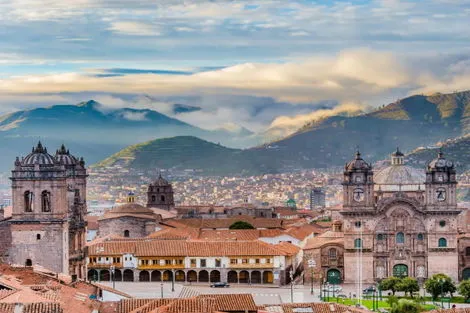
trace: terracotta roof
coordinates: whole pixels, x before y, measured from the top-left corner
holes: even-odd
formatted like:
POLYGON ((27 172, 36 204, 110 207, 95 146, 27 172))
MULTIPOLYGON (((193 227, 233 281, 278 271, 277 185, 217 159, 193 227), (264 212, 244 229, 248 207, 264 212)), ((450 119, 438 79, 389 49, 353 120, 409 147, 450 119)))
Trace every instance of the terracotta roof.
POLYGON ((97 283, 91 283, 92 285, 97 287, 98 288, 102 290, 108 291, 121 296, 128 298, 132 298, 132 296, 128 294, 123 292, 116 289, 114 289, 108 286, 97 283))
POLYGON ((128 313, 151 302, 155 300, 156 299, 146 299, 133 298, 129 299, 121 299, 118 304, 116 312, 119 313, 128 313))
POLYGON ((316 226, 318 225, 305 224, 301 226, 294 226, 286 230, 285 233, 291 235, 291 236, 300 240, 303 240, 309 236, 313 234, 317 234, 325 232, 326 229, 316 226))
POLYGON ((249 216, 238 216, 231 218, 226 218, 216 219, 218 218, 210 219, 182 219, 178 220, 178 223, 183 224, 190 227, 207 229, 228 228, 234 223, 238 221, 244 221, 249 223, 256 228, 283 228, 283 220, 279 219, 271 218, 256 218, 249 216))
POLYGON ((99 216, 86 215, 85 219, 87 222, 87 229, 92 230, 98 230, 98 220, 99 216))
POLYGON ((193 228, 189 228, 185 227, 186 228, 168 228, 157 231, 147 236, 147 238, 160 239, 181 240, 189 239, 192 237, 197 237, 199 230, 193 228))
POLYGON ((128 312, 131 313, 148 313, 154 310, 159 307, 167 305, 174 301, 174 299, 170 299, 164 298, 162 299, 158 299, 151 301, 148 303, 135 309, 135 310, 128 312))
POLYGON ((340 245, 344 244, 344 233, 342 232, 328 231, 318 236, 308 239, 306 244, 304 248, 304 250, 314 249, 322 246, 328 244, 340 244, 340 245))
POLYGON ((158 218, 158 217, 152 210, 141 205, 136 203, 128 203, 115 207, 105 213, 103 216, 99 217, 98 221, 108 219, 118 218, 120 217, 127 216, 145 219, 150 219, 154 220, 158 218))
POLYGON ((257 307, 251 294, 210 294, 208 295, 201 295, 196 297, 197 299, 206 298, 214 299, 215 301, 216 310, 223 311, 243 311, 247 310, 252 311, 256 311, 257 307))
POLYGON ((356 308, 352 306, 348 306, 340 304, 334 303, 287 303, 289 304, 271 305, 266 305, 258 308, 267 312, 286 313, 295 313, 294 308, 311 308, 312 312, 319 313, 346 313, 348 312, 353 313, 366 313, 371 311, 356 308))
POLYGON ((211 313, 216 311, 216 300, 213 298, 203 298, 199 299, 195 298, 190 298, 186 299, 179 299, 165 306, 158 308, 150 313, 211 313))
POLYGON ((100 243, 89 246, 89 255, 121 255, 125 253, 132 253, 137 256, 196 256, 233 256, 256 255, 263 256, 286 255, 286 253, 276 248, 272 245, 259 241, 214 241, 212 242, 202 241, 164 240, 135 240, 131 241, 112 241, 100 243))
MULTIPOLYGON (((20 305, 24 305, 22 313, 63 313, 64 311, 60 304, 58 303, 28 303, 24 304, 20 304, 20 305)), ((15 311, 15 305, 17 304, 11 303, 0 303, 0 312, 3 313, 14 313, 15 311)))
POLYGON ((285 254, 290 256, 295 255, 300 251, 300 247, 299 247, 288 242, 281 242, 281 243, 274 245, 274 247, 281 251, 283 251, 285 254))

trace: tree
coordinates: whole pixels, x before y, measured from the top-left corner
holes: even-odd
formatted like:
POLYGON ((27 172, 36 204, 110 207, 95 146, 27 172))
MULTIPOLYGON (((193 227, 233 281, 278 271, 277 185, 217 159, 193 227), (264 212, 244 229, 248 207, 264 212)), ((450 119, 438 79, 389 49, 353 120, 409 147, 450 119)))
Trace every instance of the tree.
POLYGON ((439 295, 443 295, 449 293, 452 297, 452 295, 457 289, 454 283, 450 277, 444 274, 440 273, 432 276, 425 282, 425 287, 426 291, 432 295, 433 300, 437 299, 439 295))
POLYGON ((467 280, 463 280, 460 284, 458 288, 460 295, 464 296, 466 301, 470 298, 470 281, 468 278, 467 280))
POLYGON ((395 291, 399 291, 399 284, 401 281, 401 279, 397 277, 389 277, 387 278, 386 278, 380 282, 380 289, 383 290, 388 290, 392 291, 392 294, 395 295, 395 291))
POLYGON ((406 299, 400 299, 397 303, 392 306, 391 313, 419 313, 421 310, 421 306, 417 303, 414 301, 406 299))
POLYGON ((401 280, 397 285, 397 290, 405 292, 405 297, 409 291, 411 297, 413 297, 413 292, 419 292, 419 286, 417 280, 414 278, 408 277, 406 277, 402 279, 401 280))
POLYGON ((243 221, 236 221, 238 222, 234 222, 229 228, 230 229, 255 229, 251 224, 243 221))

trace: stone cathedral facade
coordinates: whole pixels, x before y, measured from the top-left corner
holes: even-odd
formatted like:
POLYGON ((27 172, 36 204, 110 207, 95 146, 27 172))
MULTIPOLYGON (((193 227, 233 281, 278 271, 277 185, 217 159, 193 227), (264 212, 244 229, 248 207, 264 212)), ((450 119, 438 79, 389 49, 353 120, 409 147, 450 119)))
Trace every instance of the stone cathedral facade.
POLYGON ((344 282, 373 282, 391 276, 410 276, 422 280, 436 273, 446 273, 457 281, 459 277, 458 228, 458 215, 462 212, 457 208, 456 195, 456 173, 453 162, 445 158, 442 152, 428 164, 423 172, 405 165, 403 154, 398 149, 391 157, 391 165, 375 174, 371 165, 364 160, 358 151, 354 159, 345 166, 343 184, 343 209, 339 212, 343 222, 344 244, 344 270, 342 274, 344 282))
POLYGON ((85 217, 87 209, 86 204, 86 186, 87 174, 83 158, 78 159, 74 156, 62 145, 54 155, 48 153, 47 149, 39 142, 26 157, 16 159, 11 175, 13 204, 11 217, 2 221, 2 228, 9 227, 10 237, 9 248, 4 255, 10 263, 28 266, 38 265, 55 272, 68 274, 76 278, 85 278, 85 258, 86 226, 85 217))

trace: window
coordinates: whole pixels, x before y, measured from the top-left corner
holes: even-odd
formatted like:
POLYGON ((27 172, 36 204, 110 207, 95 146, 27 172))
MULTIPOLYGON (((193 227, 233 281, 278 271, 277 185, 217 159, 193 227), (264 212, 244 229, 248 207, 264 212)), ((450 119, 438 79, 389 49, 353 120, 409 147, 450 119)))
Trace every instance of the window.
POLYGON ((354 240, 354 248, 362 248, 362 240, 359 238, 358 238, 354 240))
POLYGON ((129 230, 125 230, 124 233, 124 237, 128 238, 129 236, 130 238, 130 234, 129 230))
POLYGON ((446 225, 446 221, 442 220, 439 222, 440 227, 445 227, 446 225))
POLYGON ((37 234, 36 237, 37 240, 40 240, 41 239, 41 235, 39 234, 37 234))
POLYGON ((330 259, 336 259, 337 257, 337 250, 335 248, 331 248, 331 250, 330 248, 328 252, 329 258, 330 259))
POLYGON ((356 220, 355 225, 356 228, 360 228, 361 226, 361 221, 357 221, 356 220))
POLYGON ((28 267, 32 266, 32 260, 30 259, 26 259, 25 264, 25 266, 30 266, 28 267))
POLYGON ((377 236, 377 240, 380 241, 384 240, 384 235, 382 234, 378 234, 377 236))
POLYGON ((45 190, 41 192, 41 211, 44 212, 50 212, 51 210, 51 201, 50 199, 51 195, 49 191, 45 190))
POLYGON ((440 238, 438 241, 438 247, 447 247, 447 240, 444 238, 440 238))
POLYGON ((242 259, 242 264, 248 264, 248 259, 242 259))
POLYGON ((191 267, 196 267, 196 259, 191 259, 190 262, 191 267))
POLYGON ((153 261, 153 265, 159 265, 159 260, 158 259, 154 259, 153 261))
POLYGON ((424 235, 421 233, 420 232, 417 236, 417 240, 422 241, 424 240, 424 235))
POLYGON ((470 256, 470 247, 467 247, 465 251, 466 251, 466 256, 470 256))
POLYGON ((156 201, 156 196, 154 195, 151 196, 151 201, 154 202, 156 201))
POLYGON ((215 267, 221 267, 221 260, 220 259, 216 259, 215 262, 215 267))
POLYGON ((178 265, 182 265, 183 264, 183 260, 182 259, 178 259, 177 261, 176 259, 176 264, 178 265))
POLYGON ((25 212, 33 212, 34 194, 34 193, 28 190, 24 194, 24 208, 25 212))
POLYGON ((200 267, 206 267, 206 259, 201 259, 200 262, 200 267))
POLYGON ((165 202, 165 197, 163 194, 161 197, 161 202, 165 202))
POLYGON ((399 244, 404 244, 405 238, 404 233, 402 232, 400 232, 396 234, 396 243, 399 244))
POLYGON ((271 259, 267 258, 269 259, 266 259, 266 263, 269 264, 271 263, 271 259))
POLYGON ((172 260, 165 260, 165 265, 171 265, 172 264, 172 260))
POLYGON ((239 260, 235 259, 230 259, 230 264, 237 264, 237 261, 239 260))
POLYGON ((260 263, 260 259, 255 259, 255 263, 258 264, 260 263))

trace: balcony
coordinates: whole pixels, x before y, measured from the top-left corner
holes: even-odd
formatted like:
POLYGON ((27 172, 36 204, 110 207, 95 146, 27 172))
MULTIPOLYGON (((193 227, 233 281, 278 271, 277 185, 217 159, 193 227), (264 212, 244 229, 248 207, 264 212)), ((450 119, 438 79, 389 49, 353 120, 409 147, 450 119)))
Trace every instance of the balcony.
POLYGON ((86 266, 91 269, 110 269, 111 266, 115 266, 115 268, 122 268, 124 264, 120 263, 105 264, 101 263, 90 263, 86 266))
POLYGON ((185 267, 184 263, 182 264, 166 264, 164 265, 156 264, 140 265, 140 263, 137 267, 137 269, 145 270, 158 269, 185 269, 185 267))
POLYGON ((275 264, 271 263, 238 263, 236 264, 228 264, 228 268, 235 269, 254 269, 258 268, 260 269, 273 268, 275 264))

